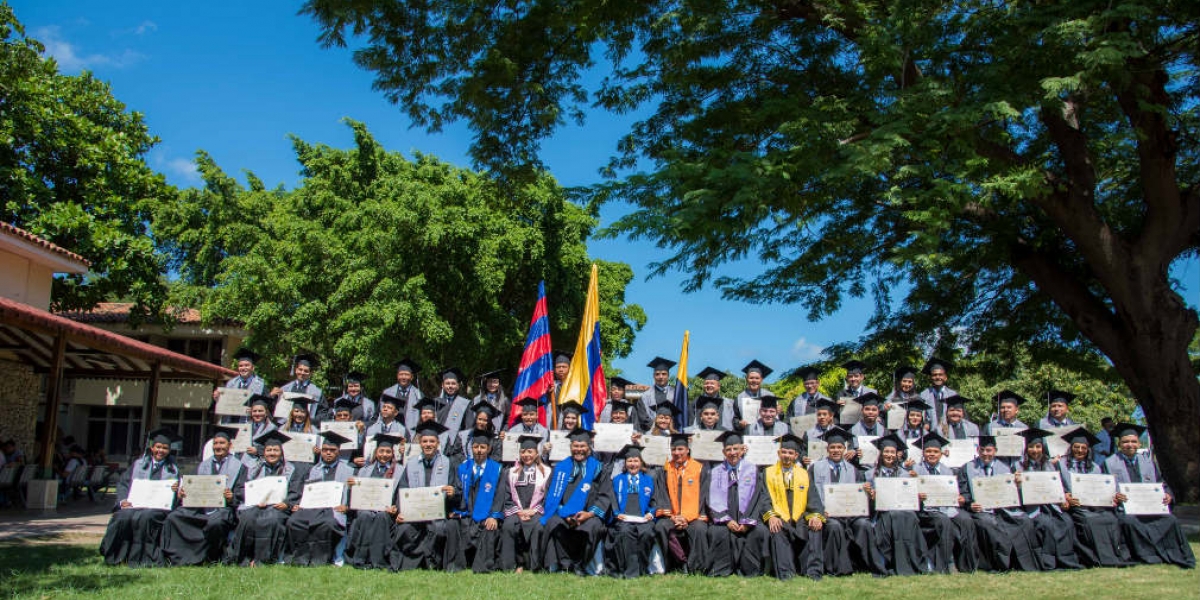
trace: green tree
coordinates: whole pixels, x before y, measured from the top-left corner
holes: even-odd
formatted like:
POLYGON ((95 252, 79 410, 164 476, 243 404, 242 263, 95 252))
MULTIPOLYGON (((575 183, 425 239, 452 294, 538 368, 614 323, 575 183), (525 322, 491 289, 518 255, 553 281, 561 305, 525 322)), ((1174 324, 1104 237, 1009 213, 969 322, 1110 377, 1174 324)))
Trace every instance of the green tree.
POLYGON ((140 113, 127 111, 125 105, 113 97, 109 86, 86 72, 78 76, 62 75, 53 59, 45 56, 43 44, 27 36, 9 5, 0 3, 0 218, 83 256, 91 262, 90 273, 54 278, 51 303, 56 310, 87 309, 101 301, 120 297, 135 303, 131 318, 135 321, 158 314, 166 295, 163 259, 148 236, 146 224, 153 206, 173 193, 161 175, 152 172, 143 157, 158 140, 149 133, 140 113))
POLYGON ((1186 351, 1199 322, 1168 276, 1172 264, 1200 250, 1200 211, 1197 60, 1200 4, 1165 0, 1047 3, 748 0, 693 2, 657 0, 539 2, 310 0, 303 10, 318 20, 325 45, 346 44, 348 32, 364 43, 354 60, 376 74, 376 86, 420 123, 435 129, 448 121, 464 119, 477 134, 476 161, 498 168, 534 161, 540 140, 591 105, 619 113, 647 107, 651 114, 632 126, 609 170, 615 175, 642 162, 650 167, 597 189, 599 200, 616 197, 636 206, 611 232, 650 239, 675 252, 654 271, 682 270, 692 274, 688 290, 712 281, 729 299, 803 304, 813 319, 833 313, 847 297, 872 296, 878 308, 860 348, 897 340, 941 351, 959 346, 996 355, 1011 352, 1015 340, 1050 362, 1103 353, 1145 408, 1167 480, 1189 501, 1200 500, 1200 386, 1186 351), (730 260, 759 259, 763 270, 743 278, 712 276, 730 260), (611 67, 608 76, 589 89, 585 75, 601 61, 611 67))
MULTIPOLYGON (((380 147, 363 124, 349 121, 357 144, 347 150, 292 139, 304 178, 296 190, 268 190, 251 174, 248 189, 229 177, 203 152, 196 159, 207 186, 182 193, 180 202, 159 209, 153 227, 181 277, 174 291, 178 303, 200 306, 206 319, 228 318, 243 321, 252 334, 249 344, 271 357, 267 370, 283 375, 288 357, 301 348, 318 354, 324 360, 317 379, 340 384, 340 376, 350 368, 367 372, 374 390, 395 382, 390 363, 406 355, 427 366, 427 382, 435 369, 456 365, 469 374, 518 365, 540 279, 546 281, 553 341, 564 349, 573 345, 585 296, 590 262, 584 243, 597 222, 546 175, 513 191, 471 171, 458 168, 423 154, 410 160, 380 147)), ((608 357, 627 355, 646 317, 639 306, 625 302, 624 288, 634 275, 629 265, 600 261, 602 343, 608 357)))

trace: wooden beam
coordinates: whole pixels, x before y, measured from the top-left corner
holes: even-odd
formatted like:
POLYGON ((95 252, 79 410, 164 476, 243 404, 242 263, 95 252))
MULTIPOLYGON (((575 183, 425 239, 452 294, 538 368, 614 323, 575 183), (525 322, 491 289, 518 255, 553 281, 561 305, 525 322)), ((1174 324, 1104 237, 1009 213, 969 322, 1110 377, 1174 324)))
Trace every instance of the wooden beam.
POLYGON ((147 433, 155 428, 157 424, 157 415, 158 399, 162 370, 162 366, 160 362, 156 362, 152 365, 152 369, 143 409, 143 440, 145 440, 147 433))
POLYGON ((44 476, 52 467, 58 427, 58 415, 61 403, 61 386, 67 340, 66 334, 60 334, 54 338, 54 349, 51 367, 47 380, 45 430, 41 445, 40 465, 44 476))

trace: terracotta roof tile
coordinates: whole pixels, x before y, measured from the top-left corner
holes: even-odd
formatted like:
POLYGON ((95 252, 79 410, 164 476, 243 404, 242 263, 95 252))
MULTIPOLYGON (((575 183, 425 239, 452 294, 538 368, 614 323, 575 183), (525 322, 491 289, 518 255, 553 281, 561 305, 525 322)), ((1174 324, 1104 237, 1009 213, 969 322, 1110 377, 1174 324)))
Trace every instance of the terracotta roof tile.
POLYGON ((67 250, 43 238, 37 236, 25 230, 5 222, 0 222, 0 234, 4 234, 30 242, 52 252, 90 267, 91 263, 82 256, 67 250))

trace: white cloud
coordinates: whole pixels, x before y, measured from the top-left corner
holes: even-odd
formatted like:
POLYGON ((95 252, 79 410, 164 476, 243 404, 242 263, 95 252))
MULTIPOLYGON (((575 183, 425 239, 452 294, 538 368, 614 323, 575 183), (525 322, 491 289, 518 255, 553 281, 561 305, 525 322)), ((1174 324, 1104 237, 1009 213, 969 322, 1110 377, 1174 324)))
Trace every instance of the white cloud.
POLYGON ((138 25, 134 30, 134 33, 138 35, 143 35, 146 33, 157 31, 158 27, 153 21, 147 20, 138 25))
POLYGON ((192 185, 196 185, 201 183, 202 179, 193 160, 181 158, 174 158, 165 161, 161 166, 161 170, 167 175, 169 179, 174 179, 183 184, 192 185))
POLYGON ((825 347, 819 345, 807 342, 806 337, 801 337, 792 344, 792 357, 797 360, 804 361, 811 361, 820 358, 822 352, 825 347))
POLYGON ((62 38, 61 28, 55 26, 39 27, 34 33, 34 37, 43 43, 46 49, 46 54, 54 57, 62 72, 74 72, 85 69, 94 69, 98 67, 104 67, 123 68, 134 64, 144 59, 144 55, 127 48, 116 54, 83 53, 73 44, 62 38))

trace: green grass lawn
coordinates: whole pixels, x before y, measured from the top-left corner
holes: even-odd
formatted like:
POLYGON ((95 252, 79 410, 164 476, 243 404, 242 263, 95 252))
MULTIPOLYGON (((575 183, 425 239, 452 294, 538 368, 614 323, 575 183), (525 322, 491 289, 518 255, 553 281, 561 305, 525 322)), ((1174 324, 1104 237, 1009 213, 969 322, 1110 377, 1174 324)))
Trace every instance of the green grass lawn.
MULTIPOLYGON (((141 600, 171 598, 188 600, 214 598, 254 600, 345 597, 352 600, 378 597, 483 598, 503 597, 518 600, 545 598, 735 598, 739 600, 761 600, 778 595, 841 598, 885 597, 889 600, 945 598, 1053 598, 1057 600, 1111 598, 1196 598, 1200 593, 1200 571, 1158 566, 1049 573, 1027 573, 875 578, 864 575, 813 582, 803 578, 783 583, 769 578, 750 579, 667 576, 630 581, 545 574, 489 574, 421 572, 390 573, 329 567, 305 568, 278 566, 255 568, 220 567, 139 569, 103 566, 97 552, 97 539, 24 541, 0 544, 0 594, 15 598, 135 598, 141 600)), ((1200 554, 1200 543, 1192 539, 1193 550, 1200 554)))

